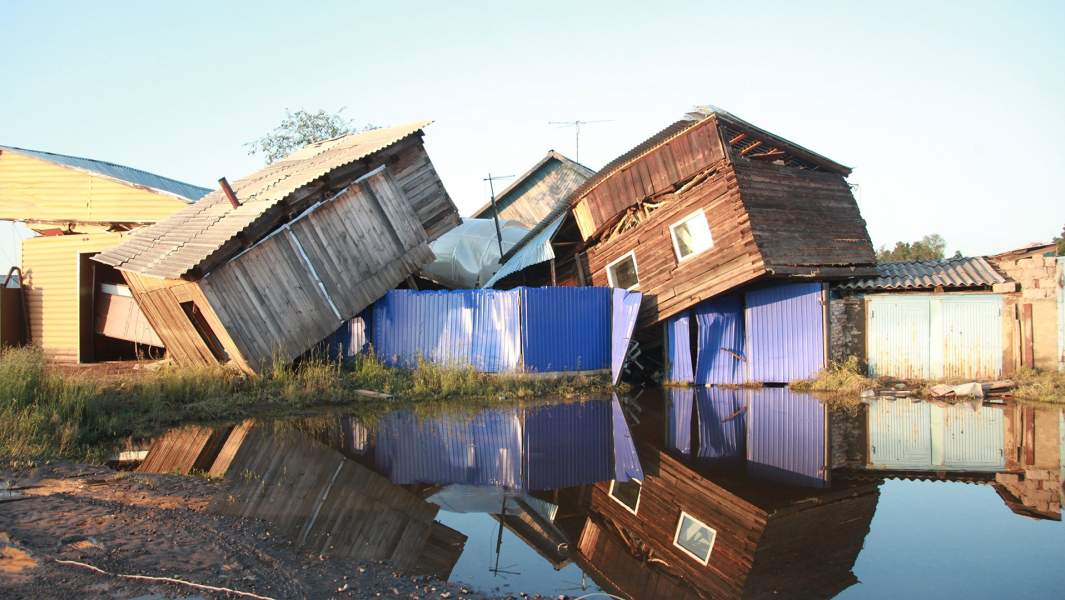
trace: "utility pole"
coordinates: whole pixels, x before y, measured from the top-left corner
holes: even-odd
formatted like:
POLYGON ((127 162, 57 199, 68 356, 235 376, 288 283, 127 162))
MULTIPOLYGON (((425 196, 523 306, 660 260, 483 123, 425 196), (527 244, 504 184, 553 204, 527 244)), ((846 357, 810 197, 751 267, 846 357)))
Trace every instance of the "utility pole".
POLYGON ((501 232, 498 211, 494 189, 494 180, 503 180, 513 178, 515 175, 499 176, 493 177, 489 172, 487 176, 484 180, 488 182, 490 186, 491 200, 492 209, 500 256, 500 261, 502 260, 503 252, 501 232))
POLYGON ((610 122, 613 120, 594 120, 590 121, 578 120, 572 121, 564 121, 560 122, 556 121, 550 121, 548 124, 560 127, 573 127, 575 131, 575 152, 574 161, 579 163, 579 140, 581 128, 582 125, 610 122))

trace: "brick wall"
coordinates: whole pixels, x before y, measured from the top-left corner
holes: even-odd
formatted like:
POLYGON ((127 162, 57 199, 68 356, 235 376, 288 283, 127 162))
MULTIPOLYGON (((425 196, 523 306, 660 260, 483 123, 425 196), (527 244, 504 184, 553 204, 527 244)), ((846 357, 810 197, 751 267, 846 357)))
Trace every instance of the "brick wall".
POLYGON ((1041 248, 1025 254, 1006 254, 990 258, 997 268, 1012 281, 1006 284, 995 286, 995 291, 1005 292, 1004 320, 1004 367, 1007 375, 1025 363, 1027 340, 1031 339, 1034 366, 1043 369, 1056 369, 1058 362, 1057 333, 1057 302, 1058 286, 1055 256, 1043 256, 1052 248, 1041 248), (1030 321, 1025 318, 1026 304, 1031 315, 1030 321))

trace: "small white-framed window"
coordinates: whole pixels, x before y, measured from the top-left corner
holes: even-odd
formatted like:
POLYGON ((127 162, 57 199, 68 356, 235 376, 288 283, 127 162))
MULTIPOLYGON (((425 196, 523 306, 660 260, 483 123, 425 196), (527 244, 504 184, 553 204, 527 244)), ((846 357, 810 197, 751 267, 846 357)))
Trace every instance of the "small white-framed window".
POLYGON ((633 289, 639 285, 639 280, 636 259, 634 251, 630 251, 607 265, 607 271, 609 286, 629 290, 633 289))
POLYGON ((716 539, 716 530, 683 511, 678 521, 673 543, 678 548, 705 566, 708 562, 716 539))
POLYGON ((713 239, 704 210, 698 210, 676 223, 670 225, 670 232, 675 253, 679 263, 691 258, 713 247, 713 239))
POLYGON ((639 506, 642 487, 642 481, 635 479, 631 479, 623 482, 612 480, 609 489, 609 496, 633 514, 637 514, 639 506))

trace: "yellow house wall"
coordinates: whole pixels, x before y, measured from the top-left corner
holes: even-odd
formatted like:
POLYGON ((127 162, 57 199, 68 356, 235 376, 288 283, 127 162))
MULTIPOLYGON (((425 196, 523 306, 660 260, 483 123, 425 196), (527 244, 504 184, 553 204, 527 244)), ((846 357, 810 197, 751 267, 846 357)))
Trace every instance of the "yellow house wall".
POLYGON ((187 205, 185 201, 175 196, 20 154, 15 151, 3 150, 0 154, 0 219, 5 220, 57 223, 74 222, 101 223, 123 222, 128 223, 151 223, 164 219, 187 205))
POLYGON ((32 343, 41 347, 48 359, 65 362, 78 362, 80 346, 79 317, 79 254, 100 252, 118 245, 125 235, 121 233, 97 233, 60 236, 44 236, 25 239, 22 243, 22 268, 32 343))

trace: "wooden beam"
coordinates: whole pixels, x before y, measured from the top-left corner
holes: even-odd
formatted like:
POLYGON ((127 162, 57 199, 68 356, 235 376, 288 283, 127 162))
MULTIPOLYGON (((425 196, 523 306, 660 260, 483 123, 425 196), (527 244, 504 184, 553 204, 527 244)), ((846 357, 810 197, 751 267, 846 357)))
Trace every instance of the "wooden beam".
POLYGON ((754 141, 751 145, 740 151, 741 156, 746 156, 746 154, 750 152, 756 148, 762 145, 763 141, 754 141))
POLYGON ((734 145, 739 142, 743 140, 747 137, 747 133, 740 133, 729 140, 729 145, 734 145))

